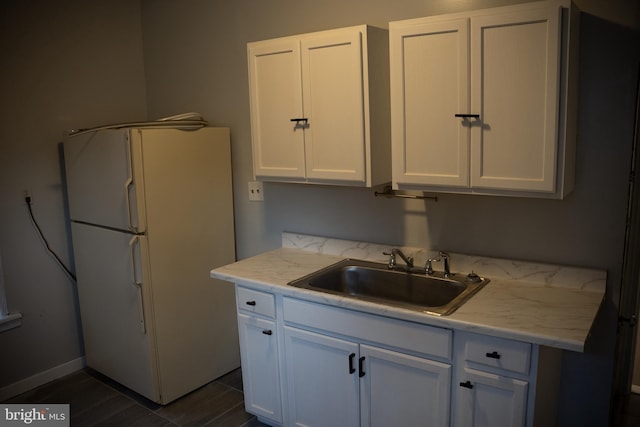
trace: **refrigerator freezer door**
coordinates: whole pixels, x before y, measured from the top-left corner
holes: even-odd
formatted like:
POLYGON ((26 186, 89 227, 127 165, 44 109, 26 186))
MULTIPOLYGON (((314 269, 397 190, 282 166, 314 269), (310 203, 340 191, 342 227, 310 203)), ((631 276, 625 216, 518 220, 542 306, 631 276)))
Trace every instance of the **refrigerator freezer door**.
POLYGON ((151 303, 145 299, 148 294, 145 281, 145 272, 147 244, 145 236, 134 235, 72 222, 72 232, 78 287, 79 298, 87 365, 152 400, 159 401, 159 388, 154 375, 156 365, 152 345, 152 325, 150 312, 145 313, 145 307, 151 303))
POLYGON ((141 192, 142 179, 137 179, 135 171, 139 169, 134 166, 138 158, 139 144, 130 138, 130 130, 105 130, 69 137, 64 143, 65 172, 67 180, 70 216, 72 220, 136 232, 144 232, 144 215, 137 210, 136 191, 141 192))

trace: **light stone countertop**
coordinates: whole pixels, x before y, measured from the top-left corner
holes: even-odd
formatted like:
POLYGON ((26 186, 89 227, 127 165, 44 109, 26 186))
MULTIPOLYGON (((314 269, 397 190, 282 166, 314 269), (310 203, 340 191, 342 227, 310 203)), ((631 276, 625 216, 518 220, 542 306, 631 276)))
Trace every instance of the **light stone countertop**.
MULTIPOLYGON (((453 272, 466 273, 473 271, 492 280, 452 314, 447 316, 437 316, 356 299, 288 286, 287 283, 344 259, 349 258, 386 262, 387 258, 381 252, 390 250, 390 246, 289 233, 283 233, 283 247, 212 270, 211 277, 251 287, 255 289, 374 314, 436 326, 481 333, 509 339, 514 339, 571 351, 583 352, 592 327, 604 297, 606 282, 606 271, 490 258, 451 253, 451 268, 453 272)), ((413 255, 418 266, 435 253, 420 248, 400 247, 408 255, 413 255)), ((436 262, 434 269, 438 270, 442 267, 436 262)))

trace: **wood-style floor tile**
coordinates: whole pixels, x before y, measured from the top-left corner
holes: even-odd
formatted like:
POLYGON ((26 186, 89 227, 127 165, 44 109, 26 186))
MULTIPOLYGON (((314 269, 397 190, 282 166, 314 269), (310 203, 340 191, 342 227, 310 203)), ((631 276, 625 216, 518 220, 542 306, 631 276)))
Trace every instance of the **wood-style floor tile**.
POLYGON ((86 369, 74 373, 12 398, 2 403, 69 403, 72 426, 176 426, 181 427, 216 426, 233 427, 248 426, 252 427, 265 426, 244 410, 241 373, 238 369, 165 406, 160 405, 147 399, 94 371, 86 369))
POLYGON ((207 384, 207 385, 158 410, 158 414, 184 427, 197 426, 204 425, 212 421, 243 401, 243 394, 239 391, 217 382, 207 384))

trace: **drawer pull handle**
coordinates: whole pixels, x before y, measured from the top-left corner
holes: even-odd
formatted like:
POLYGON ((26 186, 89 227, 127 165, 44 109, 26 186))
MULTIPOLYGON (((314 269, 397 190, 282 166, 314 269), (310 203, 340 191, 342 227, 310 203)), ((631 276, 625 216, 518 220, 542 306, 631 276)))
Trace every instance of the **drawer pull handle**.
POLYGON ((466 388, 471 389, 473 388, 473 384, 468 380, 464 382, 461 382, 459 385, 466 388))
POLYGON ((477 119, 481 118, 479 114, 466 114, 458 113, 454 115, 454 116, 458 118, 468 119, 470 118, 477 119))
POLYGON ((263 330, 262 333, 266 335, 270 335, 268 336, 272 335, 273 331, 272 333, 272 330, 270 330, 266 329, 268 330, 263 330))
POLYGON ((248 301, 247 300, 246 305, 252 306, 256 306, 256 301, 252 300, 253 301, 248 301))
POLYGON ((354 359, 356 355, 355 353, 351 353, 349 356, 349 374, 351 374, 355 373, 354 359))
POLYGON ((501 357, 501 355, 496 351, 494 351, 490 353, 486 353, 486 357, 494 359, 500 359, 501 357))
POLYGON ((300 126, 300 122, 303 125, 301 126, 306 127, 308 123, 308 118, 303 117, 301 118, 294 118, 290 119, 291 122, 295 122, 296 123, 295 127, 300 126))
POLYGON ((360 378, 365 376, 364 367, 364 362, 365 358, 364 356, 359 358, 359 376, 360 378))

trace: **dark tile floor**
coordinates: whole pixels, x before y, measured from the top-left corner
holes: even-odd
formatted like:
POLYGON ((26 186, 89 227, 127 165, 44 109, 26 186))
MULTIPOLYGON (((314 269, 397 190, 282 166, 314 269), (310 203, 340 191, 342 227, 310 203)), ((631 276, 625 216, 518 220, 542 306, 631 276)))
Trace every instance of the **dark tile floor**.
POLYGON ((8 400, 2 403, 70 403, 71 426, 197 426, 252 427, 265 426, 253 416, 245 412, 240 368, 165 406, 161 406, 138 395, 98 373, 86 368, 46 384, 8 400))
MULTIPOLYGON (((142 397, 98 373, 89 369, 84 369, 36 388, 1 403, 70 403, 71 427, 96 426, 157 426, 262 427, 266 426, 244 410, 241 370, 237 369, 222 377, 165 406, 161 406, 142 397)), ((640 427, 640 395, 631 394, 623 409, 623 418, 615 424, 620 427, 640 427)))

